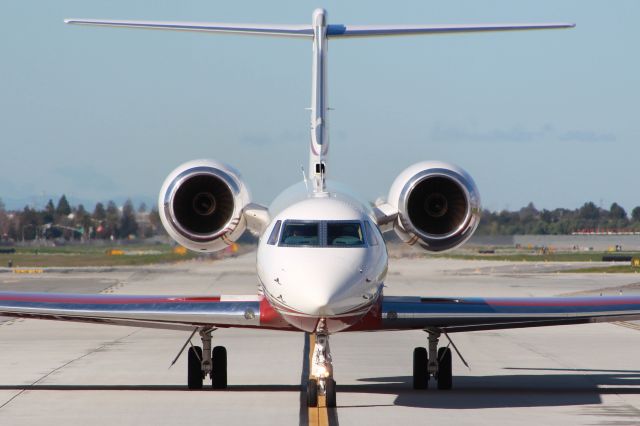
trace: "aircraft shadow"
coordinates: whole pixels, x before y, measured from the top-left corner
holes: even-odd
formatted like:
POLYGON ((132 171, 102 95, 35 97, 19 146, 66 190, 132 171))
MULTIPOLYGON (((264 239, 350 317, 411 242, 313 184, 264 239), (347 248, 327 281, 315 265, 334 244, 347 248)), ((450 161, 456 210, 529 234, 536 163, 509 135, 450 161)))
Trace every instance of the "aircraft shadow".
MULTIPOLYGON (((412 390, 412 376, 376 377, 359 379, 361 384, 337 384, 337 394, 375 394, 396 395, 393 405, 398 406, 447 409, 467 409, 521 407, 542 407, 601 404, 601 395, 616 394, 640 395, 640 371, 627 370, 549 369, 509 367, 504 370, 524 373, 487 376, 454 376, 454 388, 448 391, 437 391, 435 381, 431 380, 427 390, 412 390), (524 374, 525 371, 538 372, 538 374, 524 374)), ((193 392, 184 385, 155 385, 49 384, 17 385, 0 385, 0 390, 59 391, 128 391, 193 392)), ((206 385, 202 391, 219 392, 301 392, 301 385, 230 385, 228 389, 221 391, 212 389, 206 385)), ((338 397, 338 408, 343 409, 362 407, 370 407, 376 405, 343 405, 338 397)))
MULTIPOLYGON (((391 394, 397 395, 393 405, 400 406, 447 409, 466 409, 524 407, 543 407, 600 404, 602 395, 613 394, 627 394, 640 395, 640 371, 618 370, 594 370, 505 368, 510 371, 548 371, 548 374, 512 374, 488 376, 454 376, 453 389, 448 391, 438 391, 434 380, 429 381, 429 390, 412 390, 412 376, 363 378, 359 381, 368 383, 352 385, 337 385, 338 393, 358 393, 391 394)), ((340 404, 340 408, 350 408, 340 404)))
POLYGON ((207 391, 218 392, 300 392, 300 385, 232 385, 224 390, 215 390, 205 384, 202 390, 189 390, 186 385, 102 385, 98 384, 86 385, 40 384, 32 385, 0 385, 0 390, 18 390, 41 391, 166 391, 174 391, 197 392, 207 391))

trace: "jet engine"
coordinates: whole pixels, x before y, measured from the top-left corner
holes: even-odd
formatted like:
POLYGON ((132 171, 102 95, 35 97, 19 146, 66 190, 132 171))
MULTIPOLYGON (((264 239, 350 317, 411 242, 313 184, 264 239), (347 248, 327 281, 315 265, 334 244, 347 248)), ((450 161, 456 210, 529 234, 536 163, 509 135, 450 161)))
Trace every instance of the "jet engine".
POLYGON ((170 173, 163 183, 159 197, 159 214, 164 227, 168 233, 175 241, 191 250, 201 252, 214 252, 231 244, 241 236, 246 227, 246 221, 242 211, 250 202, 250 194, 238 172, 230 166, 211 160, 195 160, 183 164, 170 173))
POLYGON ((471 176, 463 170, 453 165, 440 162, 421 162, 408 167, 397 177, 391 187, 388 198, 388 204, 395 208, 398 214, 393 225, 394 231, 405 242, 412 245, 418 242, 425 250, 437 252, 454 248, 464 243, 474 232, 479 222, 481 210, 479 193, 471 176))

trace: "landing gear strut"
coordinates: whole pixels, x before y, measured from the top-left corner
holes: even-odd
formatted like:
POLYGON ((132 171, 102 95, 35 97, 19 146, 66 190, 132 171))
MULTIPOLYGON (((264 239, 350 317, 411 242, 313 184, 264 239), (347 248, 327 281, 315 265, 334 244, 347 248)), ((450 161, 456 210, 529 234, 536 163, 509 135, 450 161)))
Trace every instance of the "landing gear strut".
POLYGON ((315 336, 315 345, 311 361, 311 372, 307 387, 307 402, 309 407, 316 407, 318 404, 318 395, 324 395, 326 406, 331 408, 336 407, 336 383, 333 377, 333 369, 329 343, 329 334, 318 332, 315 336))
POLYGON ((209 375, 212 381, 212 387, 215 389, 225 389, 227 386, 227 355, 225 346, 218 346, 211 348, 212 339, 211 335, 214 329, 204 329, 199 331, 202 343, 202 347, 198 346, 191 346, 188 351, 188 389, 202 389, 204 378, 209 375))
POLYGON ((438 390, 448 390, 452 388, 452 357, 450 347, 442 347, 438 349, 438 343, 440 335, 440 331, 426 330, 429 334, 428 341, 428 349, 421 347, 414 348, 413 359, 413 389, 426 389, 428 386, 429 378, 432 377, 436 380, 438 390))

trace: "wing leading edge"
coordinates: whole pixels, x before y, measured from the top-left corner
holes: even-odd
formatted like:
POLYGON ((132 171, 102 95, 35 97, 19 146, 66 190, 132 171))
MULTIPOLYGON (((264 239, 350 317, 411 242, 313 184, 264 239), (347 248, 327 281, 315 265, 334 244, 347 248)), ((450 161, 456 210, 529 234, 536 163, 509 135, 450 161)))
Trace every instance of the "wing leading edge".
POLYGON ((562 325, 602 322, 610 322, 634 320, 640 320, 640 296, 605 296, 601 297, 555 297, 533 298, 431 298, 409 297, 384 297, 381 308, 379 330, 426 329, 432 328, 450 333, 455 332, 562 325))
POLYGON ((281 319, 271 308, 264 298, 257 296, 158 296, 104 295, 0 292, 0 315, 4 316, 120 325, 152 328, 190 330, 196 327, 288 328, 288 324, 281 319))

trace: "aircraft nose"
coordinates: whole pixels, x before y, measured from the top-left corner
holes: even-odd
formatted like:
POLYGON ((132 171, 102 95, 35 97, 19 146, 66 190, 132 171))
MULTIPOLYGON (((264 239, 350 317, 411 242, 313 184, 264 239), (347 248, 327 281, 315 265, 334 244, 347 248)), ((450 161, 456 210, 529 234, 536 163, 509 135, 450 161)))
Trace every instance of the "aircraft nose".
POLYGON ((309 291, 311 297, 308 303, 307 309, 306 313, 319 316, 326 315, 332 315, 331 306, 332 294, 327 291, 309 291))
POLYGON ((362 255, 354 250, 346 249, 352 252, 323 260, 316 258, 315 261, 290 263, 289 270, 294 273, 288 274, 290 282, 295 276, 296 278, 290 293, 293 304, 300 311, 306 314, 316 316, 326 316, 339 314, 354 304, 354 298, 362 299, 362 290, 360 283, 364 278, 362 271, 364 259, 362 255))

